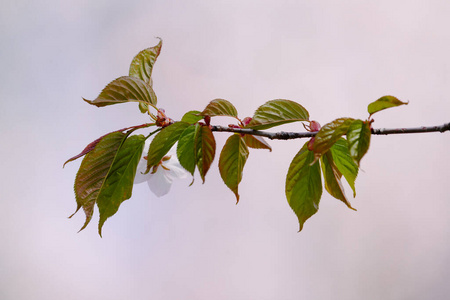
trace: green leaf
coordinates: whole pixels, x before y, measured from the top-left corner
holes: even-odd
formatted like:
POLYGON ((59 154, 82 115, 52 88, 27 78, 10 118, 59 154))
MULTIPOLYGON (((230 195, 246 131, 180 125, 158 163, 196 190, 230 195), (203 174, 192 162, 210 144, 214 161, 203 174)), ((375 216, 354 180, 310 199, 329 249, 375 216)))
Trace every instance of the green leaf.
POLYGON ((316 135, 314 140, 313 149, 315 156, 315 161, 318 159, 326 152, 340 139, 342 135, 346 134, 349 127, 354 120, 355 119, 349 118, 340 118, 326 124, 320 129, 316 135))
POLYGON ((129 76, 135 77, 140 79, 149 85, 151 85, 151 76, 153 67, 156 60, 160 53, 162 45, 162 38, 156 46, 145 49, 139 52, 133 59, 130 66, 129 72, 129 76))
POLYGON ((203 119, 203 116, 199 115, 202 113, 199 111, 193 110, 184 114, 181 120, 183 122, 185 122, 189 124, 194 124, 203 119))
POLYGON ((242 179, 242 174, 244 166, 248 157, 249 153, 248 149, 244 141, 239 134, 232 134, 227 140, 221 152, 219 160, 219 168, 220 174, 224 182, 228 187, 235 195, 238 203, 239 201, 238 186, 242 179))
POLYGON ((271 146, 265 141, 263 137, 259 136, 249 135, 250 134, 245 134, 243 137, 244 140, 247 146, 251 148, 258 149, 268 149, 271 153, 272 149, 271 146))
POLYGON ((122 146, 120 148, 116 156, 97 199, 97 204, 99 209, 100 217, 98 228, 100 236, 101 236, 102 227, 107 218, 109 218, 117 212, 122 202, 130 198, 132 194, 132 189, 138 163, 142 155, 143 148, 145 141, 145 137, 142 135, 135 135, 126 139, 122 146))
POLYGON ((76 212, 69 217, 72 217, 82 206, 86 216, 86 221, 80 231, 86 227, 92 218, 93 210, 105 181, 120 147, 125 140, 128 134, 121 132, 114 132, 105 136, 98 142, 93 150, 86 154, 77 173, 74 187, 77 205, 76 212))
POLYGON ((161 130, 154 138, 151 143, 148 151, 147 160, 147 167, 146 174, 150 169, 150 168, 159 164, 162 159, 179 139, 180 136, 183 132, 189 125, 189 124, 182 122, 176 122, 161 130))
POLYGON ((308 150, 307 142, 295 156, 290 165, 286 179, 286 184, 285 191, 288 203, 298 217, 300 227, 298 231, 301 231, 305 222, 308 219, 318 211, 320 200, 322 193, 322 184, 319 164, 311 164, 314 160, 314 153, 308 150))
POLYGON ((351 209, 355 210, 347 199, 345 195, 344 189, 340 180, 342 176, 341 172, 339 171, 334 162, 333 157, 330 151, 327 151, 321 158, 322 171, 323 173, 325 184, 325 188, 331 196, 343 202, 351 209))
POLYGON ((347 139, 341 138, 331 147, 330 151, 332 155, 335 164, 339 171, 345 178, 349 185, 353 191, 353 197, 357 196, 356 195, 355 182, 358 172, 358 165, 354 161, 350 154, 347 139))
POLYGON ((359 166, 360 161, 367 152, 370 144, 371 134, 370 123, 366 121, 359 120, 355 120, 348 129, 347 136, 349 151, 351 156, 359 166))
POLYGON ((370 115, 371 115, 379 111, 383 110, 387 108, 394 107, 402 105, 406 105, 409 103, 407 102, 403 102, 393 96, 384 96, 373 102, 368 105, 368 111, 370 115))
POLYGON ((196 161, 199 172, 202 179, 203 183, 205 182, 205 177, 210 167, 215 156, 216 143, 215 142, 214 136, 209 126, 203 126, 203 124, 197 132, 196 141, 196 161))
POLYGON ((215 156, 216 143, 212 131, 208 126, 202 125, 197 123, 186 128, 180 137, 177 148, 177 154, 180 164, 193 175, 195 170, 196 165, 198 169, 203 182, 205 182, 205 177, 215 156))
POLYGON ((266 129, 288 123, 299 121, 307 121, 309 118, 309 113, 304 107, 297 103, 289 100, 278 99, 269 101, 259 107, 256 111, 250 123, 244 127, 249 128, 257 130, 261 130, 266 129))
POLYGON ((226 100, 222 99, 216 99, 211 101, 201 113, 202 116, 228 116, 237 118, 238 114, 236 109, 233 105, 233 104, 226 100))
POLYGON ((195 171, 196 163, 197 165, 196 146, 196 139, 197 133, 200 129, 200 124, 196 124, 190 126, 186 128, 180 136, 177 147, 177 156, 180 163, 185 169, 193 175, 195 171))
POLYGON ((116 104, 130 102, 138 102, 146 104, 156 105, 156 97, 152 88, 140 79, 134 77, 124 76, 116 79, 107 85, 96 99, 91 101, 92 100, 83 99, 88 103, 100 107, 116 104))

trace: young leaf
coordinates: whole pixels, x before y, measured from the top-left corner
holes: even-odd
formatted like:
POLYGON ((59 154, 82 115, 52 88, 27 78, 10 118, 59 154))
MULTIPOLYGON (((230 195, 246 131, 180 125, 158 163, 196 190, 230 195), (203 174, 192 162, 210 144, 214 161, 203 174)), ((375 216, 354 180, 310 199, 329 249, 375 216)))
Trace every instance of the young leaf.
POLYGON ((368 105, 368 111, 370 115, 371 115, 379 111, 383 110, 387 108, 394 107, 402 105, 406 105, 409 103, 407 102, 403 102, 393 96, 384 96, 373 102, 368 105))
POLYGON ((176 122, 161 130, 154 138, 151 143, 148 151, 147 162, 147 168, 146 172, 147 174, 151 167, 158 165, 161 160, 178 140, 183 131, 190 125, 183 122, 176 122))
POLYGON ((97 199, 97 204, 99 209, 100 217, 98 228, 100 236, 103 224, 106 220, 117 212, 122 202, 130 198, 132 194, 132 190, 137 166, 142 155, 143 148, 145 141, 145 137, 142 135, 134 135, 125 140, 123 144, 120 148, 116 156, 97 199))
POLYGON ((250 135, 249 134, 245 134, 243 137, 244 140, 247 146, 251 148, 258 149, 268 149, 271 153, 272 149, 271 146, 265 141, 263 137, 250 135))
POLYGON ((216 99, 211 101, 201 113, 202 116, 228 116, 236 118, 238 117, 238 114, 236 109, 233 104, 226 100, 222 99, 216 99))
POLYGON ((331 196, 343 202, 351 209, 355 210, 347 199, 341 181, 342 174, 341 173, 336 166, 333 160, 333 157, 330 151, 327 151, 321 158, 322 171, 323 173, 325 184, 325 188, 331 196))
POLYGON ((160 38, 160 41, 156 46, 145 49, 139 52, 133 59, 130 66, 129 72, 129 76, 135 77, 140 79, 149 85, 151 85, 151 77, 153 66, 156 60, 160 53, 162 45, 162 41, 160 38))
POLYGON ((244 141, 239 134, 232 134, 227 140, 221 152, 219 160, 219 168, 220 174, 224 182, 228 187, 235 195, 238 203, 239 201, 238 186, 242 178, 242 174, 244 166, 248 157, 249 153, 248 149, 244 141))
POLYGON ((215 156, 216 143, 215 142, 214 136, 209 126, 200 126, 200 130, 197 131, 196 142, 196 161, 199 172, 202 179, 203 183, 205 182, 205 177, 210 167, 215 156))
POLYGON ((309 113, 304 107, 297 103, 293 101, 280 99, 269 101, 259 107, 256 111, 252 119, 249 124, 244 127, 249 128, 257 130, 261 130, 270 128, 276 126, 297 121, 307 121, 309 118, 309 113))
POLYGON ((193 110, 184 114, 181 120, 183 122, 185 122, 189 124, 194 124, 203 119, 203 116, 199 115, 202 113, 199 111, 193 110))
POLYGON ((315 156, 315 161, 332 147, 334 143, 335 143, 340 139, 342 135, 346 134, 349 127, 354 120, 355 119, 349 118, 340 118, 326 124, 320 129, 316 135, 314 140, 313 149, 315 156))
POLYGON ((322 194, 322 184, 319 164, 311 164, 314 160, 314 153, 308 150, 307 143, 304 144, 304 145, 294 158, 291 163, 287 174, 285 191, 288 203, 298 217, 300 227, 298 231, 301 231, 306 220, 308 219, 318 211, 320 199, 322 194))
POLYGON ((371 133, 370 126, 369 122, 365 122, 361 120, 355 120, 350 126, 347 133, 347 137, 349 150, 351 156, 359 166, 360 161, 367 152, 370 144, 371 133))
POLYGON ((138 102, 146 104, 156 105, 156 97, 152 88, 139 78, 124 76, 116 79, 107 85, 96 99, 91 101, 92 100, 83 99, 88 103, 99 107, 128 102, 138 102))
POLYGON ((77 209, 71 218, 82 206, 86 216, 86 221, 80 231, 84 229, 91 220, 95 204, 97 200, 106 178, 110 170, 114 160, 120 147, 128 135, 128 134, 120 132, 113 132, 103 137, 97 144, 93 150, 86 154, 77 173, 74 187, 77 205, 77 209))
POLYGON ((353 191, 353 197, 357 196, 356 195, 355 182, 358 172, 358 165, 354 161, 350 154, 347 140, 341 138, 331 147, 330 151, 332 155, 335 164, 339 171, 345 178, 349 185, 353 191))
POLYGON ((196 163, 197 165, 196 148, 196 139, 197 133, 200 129, 200 124, 196 124, 190 126, 186 128, 180 136, 177 147, 177 156, 180 163, 183 168, 184 168, 193 175, 195 171, 196 163))

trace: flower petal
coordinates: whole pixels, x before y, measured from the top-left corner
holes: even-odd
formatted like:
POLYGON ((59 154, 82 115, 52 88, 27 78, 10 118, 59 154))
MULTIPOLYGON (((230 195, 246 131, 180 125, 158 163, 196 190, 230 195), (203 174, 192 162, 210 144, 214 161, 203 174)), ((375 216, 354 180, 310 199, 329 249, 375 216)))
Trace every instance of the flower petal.
POLYGON ((160 171, 165 169, 159 167, 157 172, 153 174, 145 174, 149 176, 147 182, 150 189, 156 196, 160 197, 168 193, 170 190, 172 183, 173 179, 167 176, 166 177, 166 172, 160 171))

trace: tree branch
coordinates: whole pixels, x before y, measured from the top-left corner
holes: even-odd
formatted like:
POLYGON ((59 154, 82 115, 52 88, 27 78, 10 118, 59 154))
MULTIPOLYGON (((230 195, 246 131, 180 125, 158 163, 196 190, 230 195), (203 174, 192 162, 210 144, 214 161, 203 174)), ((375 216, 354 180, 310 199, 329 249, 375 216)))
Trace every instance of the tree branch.
MULTIPOLYGON (((267 132, 263 131, 244 128, 234 128, 215 125, 211 125, 211 131, 224 132, 229 132, 236 133, 247 134, 265 137, 272 140, 278 139, 279 140, 283 140, 303 138, 307 138, 315 136, 318 132, 267 132)), ((372 134, 377 135, 400 134, 414 133, 418 133, 441 132, 450 131, 450 123, 448 123, 438 126, 421 127, 411 128, 400 128, 388 129, 384 128, 378 129, 372 129, 372 134)))

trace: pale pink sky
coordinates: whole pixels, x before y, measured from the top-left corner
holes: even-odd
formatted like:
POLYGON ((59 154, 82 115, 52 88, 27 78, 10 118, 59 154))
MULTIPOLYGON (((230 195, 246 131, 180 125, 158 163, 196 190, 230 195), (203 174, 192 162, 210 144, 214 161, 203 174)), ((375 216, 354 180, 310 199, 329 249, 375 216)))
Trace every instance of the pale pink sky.
MULTIPOLYGON (((191 109, 202 110, 211 99, 224 98, 235 104, 241 117, 249 116, 265 101, 281 98, 297 101, 308 109, 312 118, 323 124, 341 116, 367 118, 367 104, 386 94, 394 95, 411 104, 376 114, 374 127, 404 127, 450 123, 450 2, 445 0, 395 1, 234 1, 42 1, 8 0, 0 11, 1 62, 0 85, 1 156, 2 208, 0 212, 0 299, 206 299, 443 299, 449 294, 450 258, 450 133, 400 136, 374 136, 356 183, 357 197, 351 201, 356 213, 324 192, 319 212, 297 233, 298 223, 284 196, 284 183, 289 163, 304 141, 272 141, 273 152, 251 150, 240 189, 241 201, 236 207, 234 196, 221 181, 216 158, 203 186, 198 178, 191 188, 188 180, 175 183, 170 194, 158 199, 143 185, 136 186, 133 195, 103 227, 103 240, 98 236, 95 217, 85 231, 76 234, 84 222, 82 212, 70 220, 66 219, 75 209, 73 183, 79 162, 70 163, 62 170, 62 163, 105 132, 148 121, 132 103, 98 109, 83 102, 81 97, 93 99, 110 80, 127 74, 132 57, 144 48, 157 44, 156 35, 164 39, 163 51, 154 69, 154 85, 160 106, 175 120, 191 109)), ((218 152, 229 134, 217 133, 218 152)), ((303 130, 300 124, 292 124, 279 130, 303 130)))

